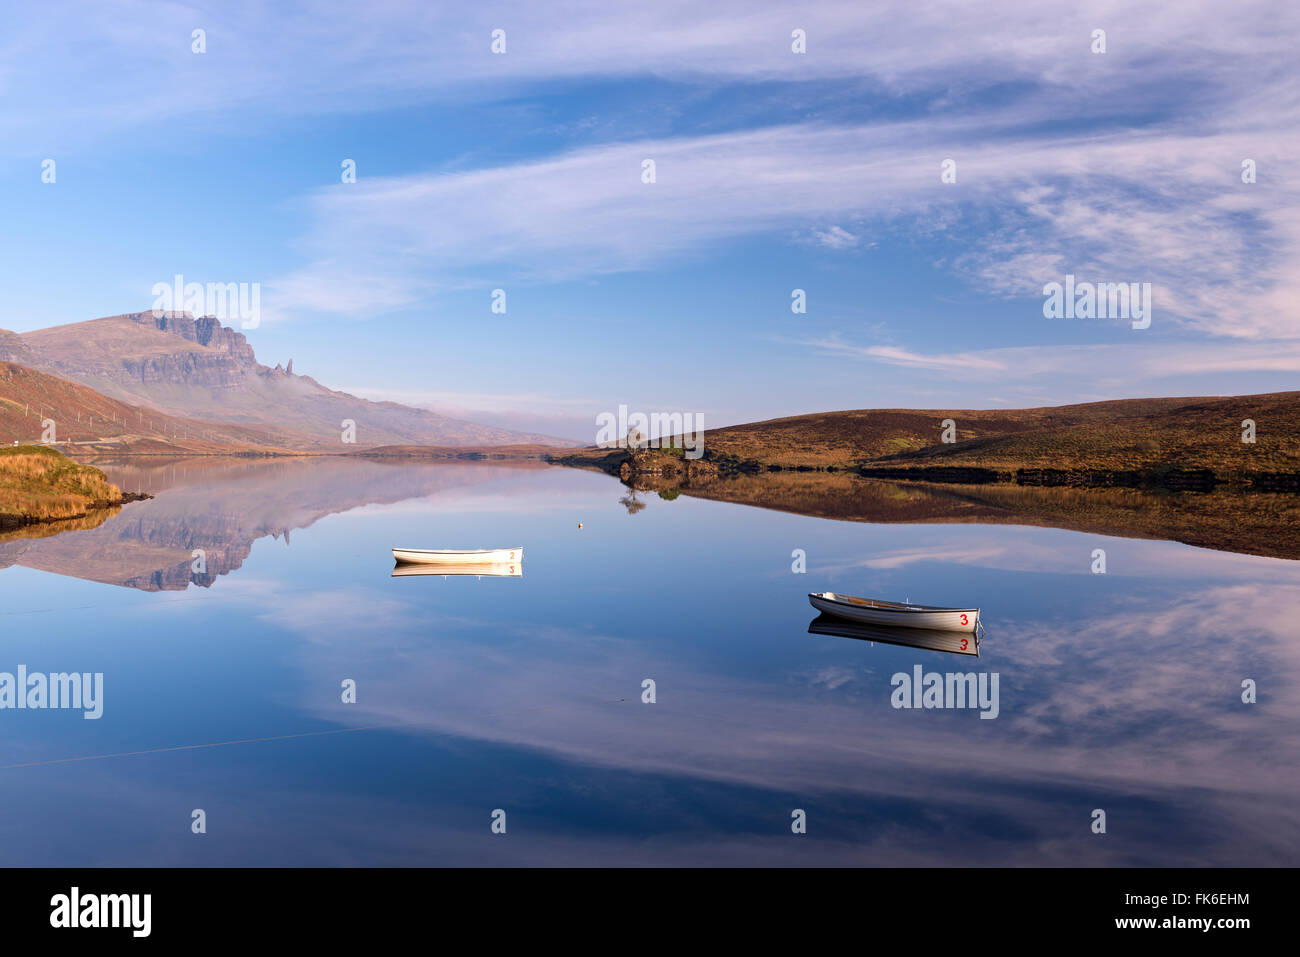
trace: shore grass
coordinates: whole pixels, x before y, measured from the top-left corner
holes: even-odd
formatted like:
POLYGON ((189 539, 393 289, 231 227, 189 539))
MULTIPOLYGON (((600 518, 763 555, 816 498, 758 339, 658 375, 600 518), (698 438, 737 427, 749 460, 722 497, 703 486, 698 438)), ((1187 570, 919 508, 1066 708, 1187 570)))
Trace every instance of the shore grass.
POLYGON ((80 517, 95 509, 121 505, 123 498, 121 490, 110 482, 99 469, 75 463, 54 449, 41 446, 0 447, 0 528, 39 522, 47 522, 80 517))
POLYGON ((620 473, 625 463, 635 472, 669 470, 677 457, 678 471, 702 476, 708 472, 749 473, 772 471, 854 471, 879 477, 937 481, 1185 487, 1190 473, 1201 484, 1295 490, 1300 487, 1300 391, 1231 397, 1127 399, 1068 406, 1001 410, 857 410, 809 414, 708 430, 700 461, 684 461, 679 450, 637 452, 589 448, 546 454, 547 461, 620 473))

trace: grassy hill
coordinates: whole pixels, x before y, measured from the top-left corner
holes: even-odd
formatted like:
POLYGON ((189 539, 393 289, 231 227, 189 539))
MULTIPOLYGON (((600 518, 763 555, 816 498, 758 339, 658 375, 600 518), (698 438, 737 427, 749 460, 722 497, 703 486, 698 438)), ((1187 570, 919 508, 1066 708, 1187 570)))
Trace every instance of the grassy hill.
POLYGON ((1055 430, 1090 423, 1103 423, 1125 415, 1163 412, 1195 399, 1140 399, 1015 410, 931 410, 897 409, 839 411, 810 414, 708 430, 705 439, 706 455, 787 468, 847 467, 888 456, 910 453, 940 445, 944 419, 953 419, 959 441, 1045 430, 1055 430))
POLYGON ((6 446, 41 443, 46 419, 54 422, 56 444, 79 447, 87 451, 174 452, 258 451, 270 452, 293 444, 293 438, 283 431, 175 417, 110 398, 86 386, 18 364, 0 361, 0 443, 6 446))
MULTIPOLYGON (((1247 396, 1134 399, 1019 410, 862 410, 819 413, 709 430, 704 439, 704 462, 722 470, 849 469, 873 474, 924 477, 942 473, 983 472, 982 480, 1013 480, 1027 471, 1061 474, 1095 472, 1155 475, 1172 470, 1207 470, 1225 482, 1254 476, 1300 475, 1300 391, 1247 396), (1242 443, 1242 422, 1249 418, 1256 423, 1256 442, 1242 443), (954 421, 957 442, 943 443, 943 421, 954 421)), ((607 450, 587 450, 583 453, 595 466, 610 454, 607 450)))
POLYGON ((80 517, 93 510, 121 504, 124 496, 118 487, 108 482, 103 472, 95 468, 74 463, 54 449, 37 446, 19 446, 0 449, 0 528, 80 517))
POLYGON ((1171 400, 1178 405, 1145 409, 1116 409, 1113 416, 1068 422, 912 450, 877 460, 874 465, 887 468, 920 469, 973 467, 1010 475, 1024 471, 1055 473, 1099 471, 1156 476, 1169 470, 1211 472, 1219 481, 1237 481, 1266 476, 1300 476, 1300 393, 1290 392, 1227 398, 1171 400), (1254 443, 1242 442, 1243 420, 1253 419, 1256 431, 1254 443))

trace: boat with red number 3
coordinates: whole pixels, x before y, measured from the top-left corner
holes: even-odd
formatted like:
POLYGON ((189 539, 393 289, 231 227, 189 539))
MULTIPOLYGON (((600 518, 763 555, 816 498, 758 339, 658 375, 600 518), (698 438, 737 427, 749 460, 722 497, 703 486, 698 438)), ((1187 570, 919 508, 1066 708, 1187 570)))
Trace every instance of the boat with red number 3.
POLYGON ((809 599, 812 606, 823 613, 853 621, 889 626, 976 633, 979 626, 979 608, 953 608, 894 602, 843 595, 831 592, 809 593, 809 599))

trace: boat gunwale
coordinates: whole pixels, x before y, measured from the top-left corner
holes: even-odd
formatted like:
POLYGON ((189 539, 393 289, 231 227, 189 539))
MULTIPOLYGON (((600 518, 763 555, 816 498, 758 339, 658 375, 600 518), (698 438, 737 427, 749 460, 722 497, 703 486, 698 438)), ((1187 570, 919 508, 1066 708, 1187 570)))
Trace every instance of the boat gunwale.
POLYGON ((491 548, 483 549, 427 549, 400 547, 392 547, 393 552, 404 552, 416 554, 435 555, 469 555, 488 554, 500 552, 522 552, 522 546, 512 547, 491 548))
POLYGON ((872 608, 887 612, 954 612, 979 613, 980 608, 935 606, 889 602, 877 599, 867 599, 854 596, 842 596, 838 593, 829 592, 808 593, 809 598, 842 605, 853 608, 872 608))

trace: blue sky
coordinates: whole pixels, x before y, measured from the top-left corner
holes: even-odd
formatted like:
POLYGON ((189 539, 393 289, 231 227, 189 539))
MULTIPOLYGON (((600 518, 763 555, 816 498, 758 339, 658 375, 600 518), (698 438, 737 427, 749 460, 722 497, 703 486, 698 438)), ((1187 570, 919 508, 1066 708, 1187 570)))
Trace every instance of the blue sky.
POLYGON ((609 3, 481 4, 468 11, 432 4, 56 4, 17 13, 0 46, 0 180, 3 184, 1 327, 19 331, 150 307, 152 285, 182 273, 188 281, 261 283, 263 322, 246 333, 264 363, 285 362, 331 386, 500 424, 592 440, 597 413, 618 408, 702 412, 706 426, 833 408, 1030 406, 1126 396, 1264 392, 1295 388, 1300 364, 1300 195, 1293 177, 1300 89, 1293 63, 1299 17, 1292 3, 1130 4, 667 3, 632 9, 609 3), (1122 321, 1044 319, 1042 286, 1069 273, 1093 282, 1151 282, 1155 312, 1149 330, 1122 321), (807 314, 790 312, 792 289, 807 290, 807 314), (507 291, 506 315, 489 311, 494 288, 507 291), (356 160, 357 183, 339 182, 342 160, 356 160), (957 183, 940 182, 940 163, 956 160, 957 183), (793 29, 806 30, 807 53, 791 52, 793 29), (506 30, 506 53, 491 53, 492 30, 506 30), (41 183, 43 159, 56 160, 56 183, 41 183), (1244 158, 1257 162, 1257 182, 1241 183, 1244 158), (644 158, 656 160, 656 183, 640 181, 644 158), (206 30, 206 53, 192 53, 192 30, 206 30), (1096 28, 1106 30, 1106 53, 1090 52, 1096 28))

